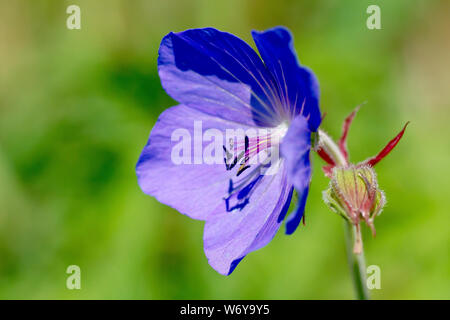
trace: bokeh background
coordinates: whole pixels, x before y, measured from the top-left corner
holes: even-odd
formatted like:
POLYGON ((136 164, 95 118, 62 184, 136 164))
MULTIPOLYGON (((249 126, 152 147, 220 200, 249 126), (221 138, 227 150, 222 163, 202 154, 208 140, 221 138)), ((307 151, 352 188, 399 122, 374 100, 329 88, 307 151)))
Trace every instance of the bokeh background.
POLYGON ((328 184, 320 169, 322 161, 314 154, 314 176, 306 213, 307 224, 290 237, 280 232, 267 247, 249 255, 229 278, 219 275, 207 264, 202 245, 203 222, 191 220, 142 193, 136 182, 134 167, 158 114, 175 103, 161 88, 156 69, 157 52, 161 38, 170 31, 209 26, 232 32, 253 45, 249 32, 284 24, 293 31, 297 51, 302 63, 312 68, 320 80, 322 110, 328 112, 322 127, 335 137, 339 135, 342 120, 358 104, 367 101, 355 120, 350 133, 349 144, 352 160, 359 161, 375 154, 398 132, 406 121, 412 121, 396 150, 377 167, 379 182, 388 196, 388 205, 376 222, 378 234, 374 240, 365 227, 364 234, 367 263, 380 265, 382 290, 372 290, 373 297, 380 299, 450 299, 450 185, 449 178, 450 142, 450 2, 425 0, 367 1, 230 0, 64 1, 14 1, 0 0, 0 298, 85 299, 353 299, 351 279, 347 267, 341 219, 327 209, 321 200, 321 192, 328 184), (81 266, 82 290, 66 290, 66 267, 72 264, 81 266), (381 6, 382 30, 367 30, 366 9, 371 3, 381 6), (68 30, 66 9, 71 3, 81 6, 81 30, 68 30))

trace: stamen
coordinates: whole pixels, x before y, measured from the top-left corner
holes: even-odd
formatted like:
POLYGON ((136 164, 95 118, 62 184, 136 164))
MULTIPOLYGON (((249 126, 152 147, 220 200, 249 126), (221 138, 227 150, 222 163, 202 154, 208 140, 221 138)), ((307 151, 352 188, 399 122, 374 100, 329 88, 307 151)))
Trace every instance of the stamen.
POLYGON ((268 133, 251 138, 245 134, 244 143, 233 145, 234 138, 230 140, 230 149, 223 145, 224 155, 224 162, 227 171, 233 170, 236 166, 237 168, 235 175, 237 179, 229 178, 228 195, 223 198, 228 212, 235 210, 241 210, 249 203, 251 195, 257 184, 259 184, 263 175, 263 170, 275 164, 270 162, 261 161, 255 165, 249 162, 252 158, 259 155, 263 151, 268 151, 264 160, 271 159, 271 147, 280 143, 287 131, 287 126, 284 124, 274 129, 269 129, 268 133), (248 174, 243 175, 243 173, 254 167, 248 174), (230 201, 234 198, 236 202, 233 206, 230 201), (239 155, 233 157, 237 152, 239 155))
POLYGON ((237 209, 240 211, 248 204, 252 193, 255 189, 255 186, 260 182, 263 175, 260 174, 260 169, 259 167, 244 178, 243 182, 239 183, 238 186, 234 186, 232 179, 229 180, 228 196, 224 198, 225 203, 227 212, 231 212, 237 209), (236 204, 232 206, 230 202, 234 197, 236 200, 236 204))
POLYGON ((241 165, 241 166, 238 170, 238 171, 236 175, 237 177, 241 175, 246 169, 250 168, 250 167, 248 164, 247 166, 241 165))

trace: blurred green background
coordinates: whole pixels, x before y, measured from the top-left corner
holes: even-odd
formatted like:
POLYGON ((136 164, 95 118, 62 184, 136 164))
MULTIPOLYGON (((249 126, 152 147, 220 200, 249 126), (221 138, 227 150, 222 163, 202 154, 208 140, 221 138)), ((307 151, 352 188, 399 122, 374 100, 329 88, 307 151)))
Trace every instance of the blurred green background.
POLYGON ((373 297, 380 299, 450 299, 450 185, 449 178, 450 142, 450 2, 445 0, 345 1, 178 0, 118 1, 12 1, 0 0, 0 298, 134 299, 353 299, 351 280, 347 267, 341 218, 329 211, 320 198, 328 180, 321 173, 321 160, 314 154, 314 175, 306 216, 307 225, 289 237, 280 232, 268 246, 249 255, 229 278, 219 275, 207 264, 202 245, 203 222, 191 220, 142 193, 137 184, 134 167, 158 114, 175 103, 161 88, 156 69, 157 52, 161 38, 169 32, 198 27, 212 26, 235 34, 252 44, 250 30, 285 25, 292 30, 298 55, 303 63, 315 71, 321 83, 321 107, 327 114, 322 127, 337 138, 343 118, 359 103, 368 102, 360 111, 350 132, 349 144, 352 160, 360 161, 378 152, 401 128, 407 120, 411 123, 397 149, 377 167, 380 184, 387 194, 388 204, 376 223, 378 234, 375 240, 364 227, 366 262, 381 267, 381 290, 372 290, 373 297), (72 264, 81 266, 82 290, 66 290, 66 267, 72 264), (371 3, 381 6, 382 30, 368 30, 366 9, 371 3), (71 3, 81 6, 81 30, 68 30, 66 9, 71 3))

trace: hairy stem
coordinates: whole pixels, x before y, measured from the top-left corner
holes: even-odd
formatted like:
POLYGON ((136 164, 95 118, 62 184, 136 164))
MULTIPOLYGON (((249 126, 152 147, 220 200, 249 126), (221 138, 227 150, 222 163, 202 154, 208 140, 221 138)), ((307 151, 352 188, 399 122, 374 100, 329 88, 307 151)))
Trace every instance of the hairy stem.
POLYGON ((356 230, 356 227, 347 221, 344 221, 345 234, 346 242, 346 248, 349 267, 352 274, 353 282, 356 298, 360 300, 369 300, 370 298, 366 282, 366 269, 365 262, 364 253, 362 245, 362 240, 360 240, 361 248, 360 247, 361 252, 357 255, 353 249, 353 244, 357 236, 358 230, 356 230))

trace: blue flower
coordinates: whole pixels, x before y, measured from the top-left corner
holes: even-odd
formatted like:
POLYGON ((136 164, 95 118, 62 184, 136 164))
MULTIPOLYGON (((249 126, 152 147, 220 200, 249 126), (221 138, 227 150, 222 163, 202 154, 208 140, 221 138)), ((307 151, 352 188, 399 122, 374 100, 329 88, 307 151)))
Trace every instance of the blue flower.
POLYGON ((289 216, 286 223, 286 234, 292 234, 299 224, 303 215, 311 177, 310 154, 312 132, 316 132, 321 121, 318 81, 312 72, 299 64, 293 46, 292 36, 286 28, 278 27, 261 32, 252 31, 252 35, 261 57, 245 42, 233 35, 211 28, 187 30, 179 33, 170 33, 163 38, 159 49, 158 70, 164 90, 180 104, 164 111, 158 119, 143 150, 136 167, 138 182, 143 191, 191 218, 205 221, 204 234, 204 250, 211 266, 220 273, 228 275, 247 254, 268 244, 275 235, 286 215, 295 188, 299 196, 296 208, 289 216), (199 146, 191 146, 191 142, 208 131, 224 134, 229 130, 257 130, 257 134, 250 138, 247 134, 240 144, 233 140, 229 147, 227 138, 221 144, 222 150, 213 149, 216 156, 220 156, 221 163, 206 161, 202 148, 208 148, 212 140, 201 141, 199 146), (270 162, 269 167, 277 167, 276 174, 266 174, 267 165, 264 161, 256 163, 250 161, 266 149, 268 157, 272 155, 272 147, 279 147, 281 156, 270 162), (173 161, 174 149, 181 143, 184 147, 181 161, 173 161), (180 143, 174 132, 189 135, 180 143))

